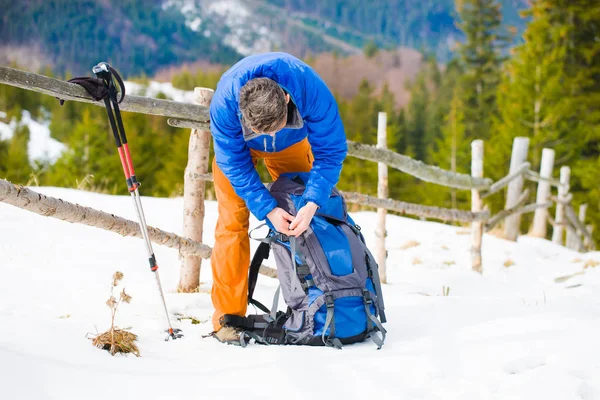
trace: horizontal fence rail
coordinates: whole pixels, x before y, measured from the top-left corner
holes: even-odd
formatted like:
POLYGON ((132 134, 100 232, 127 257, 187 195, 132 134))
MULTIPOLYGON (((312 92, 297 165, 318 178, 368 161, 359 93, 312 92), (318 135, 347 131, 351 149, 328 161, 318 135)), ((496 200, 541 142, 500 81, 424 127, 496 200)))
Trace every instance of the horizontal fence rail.
MULTIPOLYGON (((138 223, 115 215, 41 194, 26 187, 19 186, 0 178, 0 201, 40 215, 54 218, 69 222, 87 225, 115 232, 123 236, 143 238, 138 223)), ((204 258, 210 258, 212 249, 208 246, 166 231, 149 226, 149 235, 152 242, 168 247, 178 249, 179 251, 204 258)))
POLYGON ((378 148, 374 146, 348 141, 348 154, 354 157, 370 161, 378 162, 382 162, 394 168, 428 182, 435 183, 440 185, 458 189, 469 190, 475 189, 480 190, 486 190, 491 186, 492 180, 488 178, 476 178, 466 174, 455 173, 433 166, 428 165, 422 162, 389 150, 378 148))
MULTIPOLYGON (((0 83, 6 84, 49 95, 60 99, 76 101, 93 104, 104 108, 104 103, 96 101, 79 85, 33 73, 4 66, 0 66, 0 83)), ((145 114, 169 117, 180 120, 191 120, 204 125, 209 122, 209 108, 193 104, 126 94, 124 99, 120 106, 120 110, 145 114)))

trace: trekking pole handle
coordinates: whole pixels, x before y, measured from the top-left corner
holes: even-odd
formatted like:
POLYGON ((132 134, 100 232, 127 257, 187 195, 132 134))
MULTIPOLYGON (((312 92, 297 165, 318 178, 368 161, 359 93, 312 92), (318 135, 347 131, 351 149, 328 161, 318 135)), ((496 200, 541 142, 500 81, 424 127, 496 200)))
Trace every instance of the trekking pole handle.
POLYGON ((93 73, 100 79, 104 80, 106 84, 110 84, 112 81, 112 77, 109 64, 105 62, 101 62, 92 68, 93 73))

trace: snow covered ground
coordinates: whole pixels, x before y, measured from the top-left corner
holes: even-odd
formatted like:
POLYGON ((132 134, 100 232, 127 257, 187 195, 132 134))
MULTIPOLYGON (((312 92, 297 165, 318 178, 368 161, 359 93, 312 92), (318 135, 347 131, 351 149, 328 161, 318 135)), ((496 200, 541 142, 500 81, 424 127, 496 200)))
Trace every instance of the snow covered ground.
MULTIPOLYGON (((0 399, 151 399, 155 398, 254 399, 462 399, 575 399, 600 400, 600 300, 600 267, 583 268, 585 262, 600 261, 600 253, 578 254, 542 240, 523 237, 515 244, 490 236, 484 236, 484 275, 470 272, 469 238, 464 229, 392 216, 388 217, 389 284, 384 286, 389 331, 386 345, 378 352, 372 343, 350 345, 339 351, 327 348, 250 346, 243 349, 200 337, 210 331, 211 302, 208 293, 176 294, 179 269, 177 250, 155 246, 173 325, 184 330, 185 339, 165 343, 165 323, 152 273, 148 269, 142 241, 93 228, 42 217, 0 202, 0 399), (111 355, 94 347, 85 334, 105 331, 111 322, 106 301, 109 295, 111 275, 118 270, 124 273, 123 285, 134 300, 120 309, 116 323, 137 333, 142 357, 111 355), (177 320, 178 314, 202 321, 194 326, 189 320, 177 320), (565 281, 555 278, 585 271, 565 281), (449 296, 443 296, 443 287, 450 287, 449 296)), ((130 198, 53 188, 38 188, 40 192, 134 219, 130 198)), ((182 199, 143 198, 149 224, 178 233, 182 230, 182 199)), ((212 246, 217 204, 208 202, 204 241, 212 246)), ((372 244, 375 218, 370 211, 353 214, 372 244)), ((260 276, 257 298, 268 302, 276 287, 276 280, 260 276)), ((209 289, 211 280, 209 263, 204 261, 202 272, 203 290, 209 289)))
POLYGON ((146 86, 135 82, 125 81, 126 93, 141 96, 152 97, 156 98, 159 93, 166 95, 168 99, 175 101, 189 103, 194 103, 194 91, 187 91, 179 89, 173 87, 172 83, 166 82, 150 81, 146 86))

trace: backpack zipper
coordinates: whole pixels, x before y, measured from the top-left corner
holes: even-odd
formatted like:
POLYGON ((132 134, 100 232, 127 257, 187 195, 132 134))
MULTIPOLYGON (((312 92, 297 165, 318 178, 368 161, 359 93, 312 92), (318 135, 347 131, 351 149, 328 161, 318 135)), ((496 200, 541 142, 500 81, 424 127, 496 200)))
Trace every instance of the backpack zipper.
POLYGON ((272 142, 273 152, 276 152, 276 133, 274 133, 272 138, 272 142))
POLYGON ((268 139, 264 138, 264 151, 267 152, 267 140, 268 139))

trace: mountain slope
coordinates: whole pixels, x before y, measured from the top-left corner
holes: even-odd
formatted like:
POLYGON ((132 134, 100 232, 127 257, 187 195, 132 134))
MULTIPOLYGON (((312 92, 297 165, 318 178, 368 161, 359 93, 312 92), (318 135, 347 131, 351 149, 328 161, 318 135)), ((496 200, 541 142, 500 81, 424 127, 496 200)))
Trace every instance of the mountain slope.
MULTIPOLYGON (((125 74, 151 74, 168 66, 201 60, 230 65, 243 55, 272 50, 283 50, 303 58, 310 54, 333 52, 350 55, 360 53, 366 44, 372 42, 383 48, 407 47, 434 54, 441 63, 451 58, 454 44, 461 36, 454 23, 454 0, 424 0, 417 3, 410 0, 245 0, 101 0, 32 0, 21 2, 0 0, 2 11, 0 18, 0 35, 3 39, 0 49, 0 63, 20 57, 19 46, 38 53, 38 63, 51 63, 57 72, 89 73, 91 66, 102 60, 112 62, 125 74)), ((518 10, 526 7, 526 0, 502 0, 506 24, 522 29, 524 22, 518 15, 518 10)))
POLYGON ((96 1, 92 0, 31 0, 26 2, 16 1, 2 1, 2 15, 0 19, 0 35, 5 46, 2 50, 7 51, 7 44, 43 49, 40 58, 50 60, 55 70, 60 73, 70 71, 75 74, 90 74, 92 66, 101 61, 107 61, 114 64, 124 75, 145 73, 150 74, 160 67, 200 59, 218 63, 232 63, 241 57, 238 53, 215 37, 207 37, 187 26, 181 12, 174 8, 163 8, 161 1, 111 0, 96 1))

